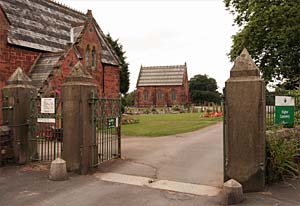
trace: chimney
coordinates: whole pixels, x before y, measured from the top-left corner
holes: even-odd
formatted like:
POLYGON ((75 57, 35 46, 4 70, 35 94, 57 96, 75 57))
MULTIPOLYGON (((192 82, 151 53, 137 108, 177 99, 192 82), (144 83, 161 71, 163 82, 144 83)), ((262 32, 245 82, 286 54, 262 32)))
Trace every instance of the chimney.
POLYGON ((71 28, 70 31, 70 43, 74 43, 74 28, 71 28))
POLYGON ((93 17, 92 12, 92 10, 87 10, 87 14, 85 14, 89 17, 93 17))

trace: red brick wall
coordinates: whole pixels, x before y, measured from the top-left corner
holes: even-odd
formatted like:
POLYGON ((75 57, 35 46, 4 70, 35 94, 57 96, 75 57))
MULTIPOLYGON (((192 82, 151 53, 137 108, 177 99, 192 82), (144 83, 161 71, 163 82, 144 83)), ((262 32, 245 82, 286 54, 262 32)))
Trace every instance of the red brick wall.
POLYGON ((61 86, 64 81, 65 77, 67 76, 78 61, 79 61, 75 53, 73 48, 70 48, 65 57, 62 61, 60 68, 55 71, 54 70, 53 76, 50 81, 49 81, 47 90, 50 91, 51 94, 54 94, 56 91, 56 94, 60 95, 61 90, 61 86))
POLYGON ((186 103, 189 103, 190 101, 189 93, 188 78, 187 69, 185 69, 184 76, 183 84, 185 95, 186 93, 186 103))
POLYGON ((120 71, 119 67, 107 65, 105 65, 104 74, 104 93, 105 97, 112 98, 119 98, 120 86, 120 71))
POLYGON ((90 22, 81 38, 79 45, 82 52, 83 58, 83 63, 87 66, 88 70, 96 81, 96 83, 98 86, 98 91, 101 97, 104 94, 105 97, 114 98, 119 98, 119 74, 120 72, 119 67, 110 65, 105 65, 103 70, 103 65, 100 58, 101 52, 100 40, 97 34, 96 34, 94 26, 92 22, 90 22), (94 46, 97 54, 97 62, 96 67, 92 67, 92 50, 94 46), (88 44, 90 49, 90 54, 89 63, 86 62, 85 56, 88 44), (104 81, 104 89, 103 87, 103 80, 104 81), (104 74, 102 73, 104 69, 104 74), (104 80, 103 78, 104 75, 104 80))
POLYGON ((137 88, 136 99, 136 106, 140 107, 161 106, 171 106, 177 104, 182 105, 188 102, 188 97, 185 91, 185 86, 149 86, 145 87, 139 87, 137 88), (144 93, 146 89, 148 92, 148 100, 144 100, 144 93), (176 99, 172 101, 172 91, 175 91, 176 95, 176 99), (158 97, 158 93, 159 89, 161 91, 162 97, 160 100, 158 97))
POLYGON ((86 26, 85 31, 81 38, 79 45, 79 48, 82 53, 82 58, 83 56, 82 63, 86 66, 88 70, 95 80, 95 82, 98 86, 98 91, 100 95, 102 95, 102 91, 103 73, 103 69, 100 54, 101 56, 101 51, 100 40, 95 30, 94 26, 92 22, 91 22, 86 26), (93 48, 95 48, 96 54, 96 65, 94 68, 92 65, 92 52, 93 48), (88 45, 90 50, 89 55, 89 62, 86 62, 86 52, 88 45))

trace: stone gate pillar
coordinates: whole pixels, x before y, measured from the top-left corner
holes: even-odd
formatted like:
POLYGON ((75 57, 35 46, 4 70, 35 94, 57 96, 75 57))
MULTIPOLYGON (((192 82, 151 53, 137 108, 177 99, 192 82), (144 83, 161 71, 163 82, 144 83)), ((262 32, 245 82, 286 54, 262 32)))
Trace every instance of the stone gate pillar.
POLYGON ((13 142, 14 153, 15 159, 18 164, 23 164, 29 161, 34 151, 30 149, 32 143, 29 138, 28 129, 28 121, 30 117, 30 97, 32 94, 36 94, 36 89, 31 83, 31 79, 25 74, 21 68, 17 68, 16 70, 7 81, 7 85, 2 89, 2 98, 3 120, 3 124, 10 126, 13 132, 14 141, 13 142))
POLYGON ((97 86, 93 83, 93 79, 84 66, 79 61, 74 67, 69 75, 65 79, 65 81, 62 86, 63 117, 63 146, 62 157, 66 162, 68 171, 75 171, 86 175, 91 167, 92 150, 92 114, 90 102, 91 94, 92 92, 97 93, 97 86))
POLYGON ((236 60, 233 67, 230 72, 230 78, 226 81, 225 92, 226 98, 225 107, 226 111, 225 120, 225 140, 224 144, 225 154, 225 175, 225 180, 230 179, 235 179, 241 183, 245 192, 263 191, 265 183, 265 83, 260 77, 259 71, 246 49, 245 48, 236 60))

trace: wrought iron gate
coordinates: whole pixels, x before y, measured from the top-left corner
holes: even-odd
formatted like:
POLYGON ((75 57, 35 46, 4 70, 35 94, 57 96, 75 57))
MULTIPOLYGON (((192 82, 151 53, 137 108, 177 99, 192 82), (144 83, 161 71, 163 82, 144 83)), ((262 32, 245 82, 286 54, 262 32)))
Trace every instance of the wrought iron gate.
POLYGON ((101 98, 97 98, 93 93, 92 102, 91 100, 92 108, 92 166, 95 167, 108 160, 109 160, 121 157, 121 99, 101 98))
POLYGON ((31 160, 36 161, 51 161, 58 157, 62 157, 61 156, 63 145, 63 132, 62 109, 62 104, 59 97, 48 97, 36 96, 32 95, 30 98, 30 113, 31 111, 29 122, 29 144, 32 156, 31 155, 31 160))

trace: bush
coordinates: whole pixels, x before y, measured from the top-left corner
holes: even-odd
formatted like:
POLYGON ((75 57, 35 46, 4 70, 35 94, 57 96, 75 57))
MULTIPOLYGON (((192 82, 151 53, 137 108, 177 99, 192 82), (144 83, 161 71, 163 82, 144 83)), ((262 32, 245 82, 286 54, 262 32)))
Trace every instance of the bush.
POLYGON ((175 104, 172 106, 172 110, 175 111, 180 111, 180 108, 178 104, 175 104))
POLYGON ((300 154, 299 145, 299 141, 293 136, 289 139, 281 137, 276 131, 273 131, 271 135, 269 135, 266 141, 267 162, 266 167, 266 178, 267 182, 274 182, 279 180, 283 180, 287 178, 295 177, 299 175, 299 160, 300 154))

